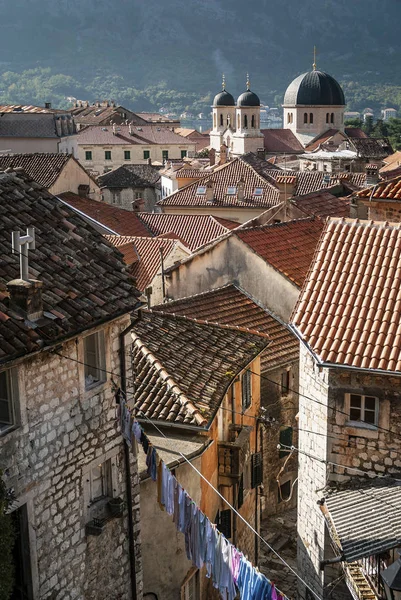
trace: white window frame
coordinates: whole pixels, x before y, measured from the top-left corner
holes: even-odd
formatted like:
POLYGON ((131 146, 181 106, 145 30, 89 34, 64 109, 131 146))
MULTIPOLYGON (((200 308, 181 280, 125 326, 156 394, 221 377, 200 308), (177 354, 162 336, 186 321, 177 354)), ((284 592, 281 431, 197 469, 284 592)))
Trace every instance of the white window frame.
POLYGON ((241 393, 242 407, 242 411, 244 412, 249 409, 252 404, 252 373, 250 369, 248 369, 242 374, 241 381, 241 393), (249 398, 245 398, 244 393, 244 387, 246 392, 246 396, 248 395, 248 391, 247 393, 245 378, 249 378, 249 398))
POLYGON ((183 582, 181 587, 180 598, 182 600, 200 600, 200 588, 199 571, 196 567, 192 567, 183 582), (194 586, 196 588, 191 590, 190 586, 194 586), (192 592, 196 592, 193 594, 192 592))
POLYGON ((106 498, 111 498, 113 489, 112 484, 112 467, 111 458, 109 458, 92 466, 89 475, 89 484, 90 489, 89 494, 89 499, 91 505, 97 502, 106 498), (95 469, 99 469, 100 466, 101 470, 101 479, 102 493, 95 496, 94 483, 94 473, 95 469))
POLYGON ((349 417, 348 423, 354 426, 358 427, 377 428, 379 423, 379 398, 370 394, 362 394, 354 392, 349 392, 351 393, 347 393, 347 402, 349 417), (361 405, 360 409, 361 419, 359 420, 351 419, 351 396, 358 396, 361 400, 361 405), (375 402, 374 417, 374 423, 372 423, 365 421, 365 411, 373 412, 373 410, 365 408, 365 398, 374 398, 375 402))
POLYGON ((104 331, 100 330, 85 337, 83 341, 84 368, 85 390, 89 390, 101 385, 107 381, 106 364, 105 338, 104 331), (87 346, 90 339, 95 339, 95 347, 94 352, 90 351, 87 346), (94 354, 94 364, 92 364, 91 359, 88 355, 88 353, 94 354), (97 371, 97 375, 93 377, 92 370, 97 371), (92 381, 88 381, 90 375, 92 377, 92 381))
POLYGON ((0 375, 5 374, 7 391, 4 395, 8 398, 1 398, 0 402, 7 402, 8 410, 10 417, 8 422, 0 423, 0 435, 1 435, 16 427, 17 423, 17 408, 19 396, 18 391, 18 380, 17 371, 14 367, 0 371, 0 375))

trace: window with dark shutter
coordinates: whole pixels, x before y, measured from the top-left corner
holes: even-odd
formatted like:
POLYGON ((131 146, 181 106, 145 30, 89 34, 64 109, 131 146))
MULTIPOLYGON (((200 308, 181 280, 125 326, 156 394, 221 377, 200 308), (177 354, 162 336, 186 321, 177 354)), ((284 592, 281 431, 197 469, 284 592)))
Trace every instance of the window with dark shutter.
POLYGON ((251 485, 252 489, 253 489, 262 484, 263 477, 262 460, 262 456, 260 451, 256 453, 252 454, 251 461, 251 485))
POLYGON ((241 475, 239 483, 238 492, 237 504, 237 508, 240 509, 243 504, 244 500, 244 482, 243 475, 241 475))
POLYGON ((242 375, 242 407, 243 411, 250 407, 252 398, 251 379, 251 372, 249 369, 242 375))
POLYGON ((228 539, 230 539, 232 534, 231 527, 231 509, 219 511, 218 516, 217 526, 220 532, 228 539))
MULTIPOLYGON (((288 447, 292 447, 293 431, 292 427, 281 427, 280 429, 279 444, 288 447)), ((283 458, 289 454, 290 450, 286 448, 286 449, 283 448, 279 450, 279 458, 283 458)))

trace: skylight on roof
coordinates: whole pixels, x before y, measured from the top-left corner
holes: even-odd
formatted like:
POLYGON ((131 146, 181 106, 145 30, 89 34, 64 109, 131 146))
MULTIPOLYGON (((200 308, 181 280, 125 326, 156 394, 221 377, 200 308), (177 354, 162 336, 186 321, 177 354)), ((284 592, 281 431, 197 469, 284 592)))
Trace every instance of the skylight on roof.
POLYGON ((237 188, 234 186, 228 186, 227 190, 227 194, 230 195, 236 195, 237 191, 237 188))
POLYGON ((197 195, 202 195, 206 194, 206 186, 198 186, 197 189, 197 195))
POLYGON ((255 187, 254 192, 254 196, 262 196, 263 194, 263 188, 259 187, 255 187))

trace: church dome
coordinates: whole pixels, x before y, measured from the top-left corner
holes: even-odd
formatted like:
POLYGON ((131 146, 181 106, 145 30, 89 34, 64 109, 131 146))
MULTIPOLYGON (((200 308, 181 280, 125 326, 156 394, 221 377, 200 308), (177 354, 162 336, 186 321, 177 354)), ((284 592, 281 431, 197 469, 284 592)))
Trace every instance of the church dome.
POLYGON ((344 94, 340 85, 333 77, 326 73, 318 70, 314 70, 303 74, 294 79, 285 92, 284 101, 283 106, 305 105, 308 106, 314 105, 333 106, 345 106, 345 101, 344 94))
POLYGON ((260 105, 260 101, 258 96, 249 89, 246 90, 248 91, 243 92, 239 97, 237 101, 237 107, 259 107, 260 105))
POLYGON ((233 96, 228 92, 224 89, 221 92, 216 95, 214 99, 213 104, 214 107, 221 106, 235 106, 235 101, 233 96))

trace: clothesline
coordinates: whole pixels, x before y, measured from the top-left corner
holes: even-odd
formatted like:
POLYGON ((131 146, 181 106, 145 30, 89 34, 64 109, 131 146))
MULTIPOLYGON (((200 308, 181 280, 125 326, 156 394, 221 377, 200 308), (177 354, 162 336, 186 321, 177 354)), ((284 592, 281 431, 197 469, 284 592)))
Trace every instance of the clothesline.
POLYGON ((128 446, 133 447, 134 439, 141 445, 146 455, 147 471, 152 480, 157 482, 158 500, 160 507, 172 517, 178 531, 184 534, 186 555, 198 569, 206 566, 206 576, 212 579, 213 584, 224 600, 234 600, 238 588, 242 600, 289 600, 275 586, 274 582, 270 581, 252 565, 242 553, 232 544, 225 537, 199 508, 158 455, 155 449, 118 390, 116 397, 118 413, 122 434, 128 446))

